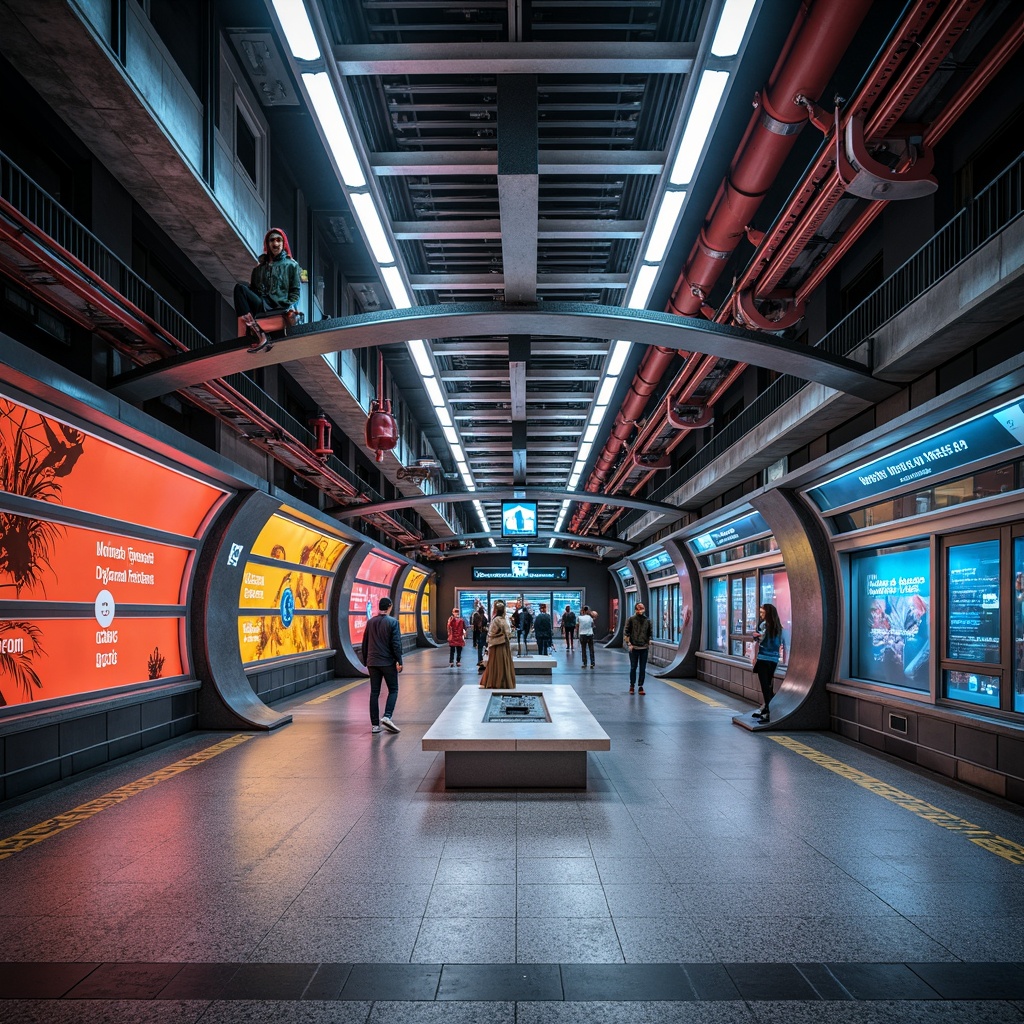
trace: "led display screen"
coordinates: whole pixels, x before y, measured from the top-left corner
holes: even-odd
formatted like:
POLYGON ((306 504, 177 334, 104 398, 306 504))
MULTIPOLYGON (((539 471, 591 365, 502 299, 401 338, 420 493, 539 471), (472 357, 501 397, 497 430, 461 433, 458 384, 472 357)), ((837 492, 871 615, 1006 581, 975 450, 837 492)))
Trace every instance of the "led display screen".
POLYGON ((352 644, 358 652, 367 621, 378 613, 378 603, 381 598, 391 596, 391 584, 401 567, 400 563, 384 557, 376 552, 371 552, 365 558, 356 571, 356 580, 353 582, 349 605, 349 631, 352 644))
POLYGON ((693 539, 689 543, 695 552, 702 554, 717 548, 737 545, 769 531, 768 525, 759 512, 754 512, 740 519, 712 530, 693 539))
POLYGON ((655 555, 642 559, 640 563, 645 572, 649 574, 663 567, 669 566, 673 565, 671 555, 667 551, 663 551, 655 555))
POLYGON ((528 578, 530 574, 529 571, 529 562, 526 560, 517 560, 511 561, 511 572, 513 577, 522 578, 528 578))
POLYGON ((501 515, 502 531, 502 538, 534 538, 538 537, 537 516, 537 503, 526 501, 504 501, 502 505, 501 515))
POLYGON ((923 691, 929 690, 931 666, 929 632, 930 588, 930 555, 927 546, 855 555, 850 560, 852 673, 856 677, 923 691))
POLYGON ((525 543, 514 543, 511 545, 512 557, 514 559, 528 559, 528 553, 529 545, 525 543))
POLYGON ((89 693, 188 673, 184 607, 197 539, 228 492, 87 431, 0 396, 0 594, 13 610, 0 623, 0 706, 89 693), (107 522, 81 525, 81 512, 107 522), (163 535, 160 542, 150 539, 155 529, 163 535), (26 515, 26 499, 36 506, 26 515))

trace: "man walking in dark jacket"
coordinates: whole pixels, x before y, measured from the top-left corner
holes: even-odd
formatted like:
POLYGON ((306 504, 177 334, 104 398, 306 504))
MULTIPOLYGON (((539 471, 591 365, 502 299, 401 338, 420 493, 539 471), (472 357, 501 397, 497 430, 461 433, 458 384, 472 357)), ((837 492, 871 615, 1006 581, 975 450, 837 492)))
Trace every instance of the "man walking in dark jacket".
POLYGON ((652 624, 645 614, 645 607, 643 603, 637 603, 634 615, 627 620, 624 631, 624 636, 630 659, 629 694, 634 694, 639 669, 639 694, 644 695, 644 681, 649 647, 652 636, 652 624))
POLYGON ((553 626, 550 614, 547 611, 547 604, 542 602, 539 607, 539 611, 533 622, 534 633, 538 648, 538 653, 543 656, 548 655, 553 633, 553 626))
POLYGON ((398 676, 403 670, 403 657, 400 627, 397 619, 388 614, 393 603, 389 597, 382 597, 378 603, 378 614, 367 623, 362 640, 361 654, 363 663, 367 667, 371 685, 369 705, 372 733, 380 733, 382 727, 393 733, 400 733, 400 728, 391 720, 397 700, 399 685, 398 676), (384 715, 378 722, 379 700, 382 683, 386 683, 388 692, 384 715))

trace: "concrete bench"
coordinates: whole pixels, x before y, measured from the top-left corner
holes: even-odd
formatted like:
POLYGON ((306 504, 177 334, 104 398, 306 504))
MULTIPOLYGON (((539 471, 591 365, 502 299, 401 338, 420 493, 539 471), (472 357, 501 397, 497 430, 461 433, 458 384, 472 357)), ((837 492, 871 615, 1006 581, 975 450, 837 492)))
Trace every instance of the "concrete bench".
POLYGON ((571 686, 531 683, 509 690, 482 689, 477 685, 462 686, 422 738, 422 750, 445 752, 445 788, 587 788, 587 751, 610 751, 610 739, 571 686), (485 721, 491 699, 495 694, 512 697, 539 695, 547 715, 547 721, 521 720, 485 721))
POLYGON ((513 662, 516 675, 551 675, 556 662, 556 658, 546 655, 531 654, 519 656, 513 655, 513 662))

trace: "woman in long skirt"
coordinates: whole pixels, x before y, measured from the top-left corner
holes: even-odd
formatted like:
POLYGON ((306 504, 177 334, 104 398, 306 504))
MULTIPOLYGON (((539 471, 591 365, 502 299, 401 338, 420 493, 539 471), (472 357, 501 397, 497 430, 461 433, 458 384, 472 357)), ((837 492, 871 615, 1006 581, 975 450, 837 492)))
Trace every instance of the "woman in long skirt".
POLYGON ((488 655, 487 664, 480 681, 480 687, 494 689, 514 689, 516 685, 515 670, 510 646, 511 626, 506 614, 505 602, 498 600, 494 606, 494 613, 488 627, 487 639, 488 655))

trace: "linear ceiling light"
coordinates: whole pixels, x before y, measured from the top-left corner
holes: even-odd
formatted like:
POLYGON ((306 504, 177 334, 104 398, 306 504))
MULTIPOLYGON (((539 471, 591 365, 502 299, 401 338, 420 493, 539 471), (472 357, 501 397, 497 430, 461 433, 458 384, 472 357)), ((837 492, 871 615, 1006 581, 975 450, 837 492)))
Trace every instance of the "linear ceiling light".
POLYGON ((421 339, 412 339, 406 342, 418 370, 423 377, 430 377, 434 376, 434 368, 426 348, 425 342, 421 339))
POLYGON ((611 376, 617 376, 621 373, 626 359, 632 347, 632 343, 626 340, 619 339, 615 342, 606 367, 606 373, 611 376))
POLYGON ((687 194, 685 190, 665 192, 654 224, 644 259, 652 263, 660 263, 664 257, 669 242, 673 234, 684 202, 687 194))
POLYGON ((434 377, 424 378, 424 385, 428 395, 432 403, 435 407, 444 407, 445 401, 438 380, 434 377))
POLYGON ((641 266, 635 283, 628 299, 627 308, 634 309, 645 309, 659 271, 659 266, 645 265, 641 266))
POLYGON ((595 403, 600 406, 606 406, 610 403, 613 392, 618 382, 618 377, 606 376, 602 383, 595 403))
POLYGON ((712 54, 719 57, 734 56, 738 51, 745 35, 756 0, 726 0, 711 47, 712 54))
POLYGON ((372 197, 369 193, 353 193, 348 194, 354 212, 361 225, 374 257, 380 265, 394 263, 394 256, 387 236, 372 197))
POLYGON ((685 185, 691 182, 698 162, 707 140, 729 77, 729 72, 705 70, 702 75, 670 176, 670 182, 674 185, 685 185))
POLYGON ((397 266, 386 266, 379 269, 394 309, 412 308, 412 304, 409 294, 397 266))
POLYGON ((335 94, 333 85, 327 72, 303 73, 302 78, 336 164, 343 181, 350 188, 364 187, 366 182, 335 94))
POLYGON ((273 0, 273 5, 293 56, 302 60, 318 60, 321 54, 302 0, 273 0))

